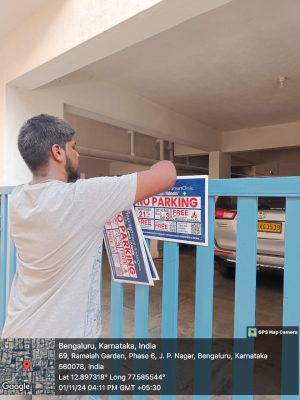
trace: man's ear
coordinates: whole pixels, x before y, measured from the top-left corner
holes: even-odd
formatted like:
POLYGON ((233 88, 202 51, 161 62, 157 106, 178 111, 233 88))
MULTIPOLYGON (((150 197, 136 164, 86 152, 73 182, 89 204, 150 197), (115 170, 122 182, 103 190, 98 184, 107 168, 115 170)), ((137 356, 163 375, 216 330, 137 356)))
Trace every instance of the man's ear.
POLYGON ((54 144, 51 148, 51 153, 53 157, 56 161, 61 163, 62 162, 64 161, 64 152, 62 148, 57 144, 54 144))

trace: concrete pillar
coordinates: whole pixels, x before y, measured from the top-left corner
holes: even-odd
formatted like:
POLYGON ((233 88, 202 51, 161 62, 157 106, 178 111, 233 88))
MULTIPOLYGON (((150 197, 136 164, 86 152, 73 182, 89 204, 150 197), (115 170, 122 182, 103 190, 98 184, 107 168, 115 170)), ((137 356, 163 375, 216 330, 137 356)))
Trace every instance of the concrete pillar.
POLYGON ((153 259, 159 258, 159 244, 158 240, 152 239, 150 242, 150 252, 153 259))
POLYGON ((216 179, 226 178, 230 178, 231 176, 231 154, 218 151, 214 151, 209 153, 209 178, 216 179))
MULTIPOLYGON (((150 252, 153 259, 159 258, 159 241, 154 239, 153 238, 150 242, 150 252)), ((164 154, 164 148, 165 148, 164 144, 164 140, 160 139, 158 140, 159 146, 159 156, 160 160, 164 160, 165 159, 164 154)))

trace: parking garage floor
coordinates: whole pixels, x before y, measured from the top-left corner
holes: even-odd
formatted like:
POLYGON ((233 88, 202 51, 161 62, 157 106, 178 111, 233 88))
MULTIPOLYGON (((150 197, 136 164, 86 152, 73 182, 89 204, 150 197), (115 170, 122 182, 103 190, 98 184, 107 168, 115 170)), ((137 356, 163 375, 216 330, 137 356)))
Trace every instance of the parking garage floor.
MULTIPOLYGON (((180 268, 179 285, 178 336, 184 338, 192 338, 194 333, 194 306, 195 284, 195 247, 182 247, 180 251, 180 268)), ((282 324, 283 279, 282 275, 263 272, 257 272, 256 321, 256 326, 277 326, 282 324)), ((233 277, 228 276, 222 267, 216 261, 215 265, 214 288, 214 299, 213 338, 229 338, 233 336, 234 294, 235 281, 233 277)), ((149 317, 149 338, 161 337, 161 315, 162 281, 160 279, 150 290, 149 317)), ((102 331, 102 337, 109 337, 110 303, 110 268, 106 257, 104 257, 103 270, 102 331)), ((124 337, 128 338, 133 337, 134 315, 134 285, 126 284, 124 291, 124 337)), ((162 259, 156 259, 155 264, 161 279, 162 279, 162 259)), ((269 399, 276 400, 280 396, 255 396, 255 399, 265 400, 269 399)), ((212 398, 229 399, 231 396, 212 396, 212 398)), ((148 396, 149 399, 157 399, 159 396, 148 396)), ((177 396, 179 400, 188 396, 177 396)), ((130 395, 123 398, 130 398, 130 395)))

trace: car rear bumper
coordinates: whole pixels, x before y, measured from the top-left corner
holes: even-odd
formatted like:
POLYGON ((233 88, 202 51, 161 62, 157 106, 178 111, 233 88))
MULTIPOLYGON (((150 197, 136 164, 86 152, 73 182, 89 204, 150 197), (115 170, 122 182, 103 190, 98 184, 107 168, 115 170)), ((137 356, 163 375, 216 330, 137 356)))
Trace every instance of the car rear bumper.
MULTIPOLYGON (((282 256, 278 256, 261 254, 257 254, 257 268, 260 269, 281 269, 281 271, 284 267, 284 257, 282 256)), ((215 247, 215 256, 216 256, 232 264, 233 268, 236 261, 236 252, 229 250, 217 249, 219 248, 215 247)))

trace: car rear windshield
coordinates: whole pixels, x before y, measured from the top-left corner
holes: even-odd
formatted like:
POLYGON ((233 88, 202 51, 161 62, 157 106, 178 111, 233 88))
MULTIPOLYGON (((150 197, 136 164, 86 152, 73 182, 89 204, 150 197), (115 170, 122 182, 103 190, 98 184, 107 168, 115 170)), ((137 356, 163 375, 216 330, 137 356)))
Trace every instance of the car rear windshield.
MULTIPOLYGON (((285 210, 285 198, 283 197, 259 197, 258 200, 258 209, 261 210, 285 210)), ((237 210, 237 197, 225 196, 227 197, 219 196, 216 203, 216 208, 228 209, 233 210, 237 210)))

